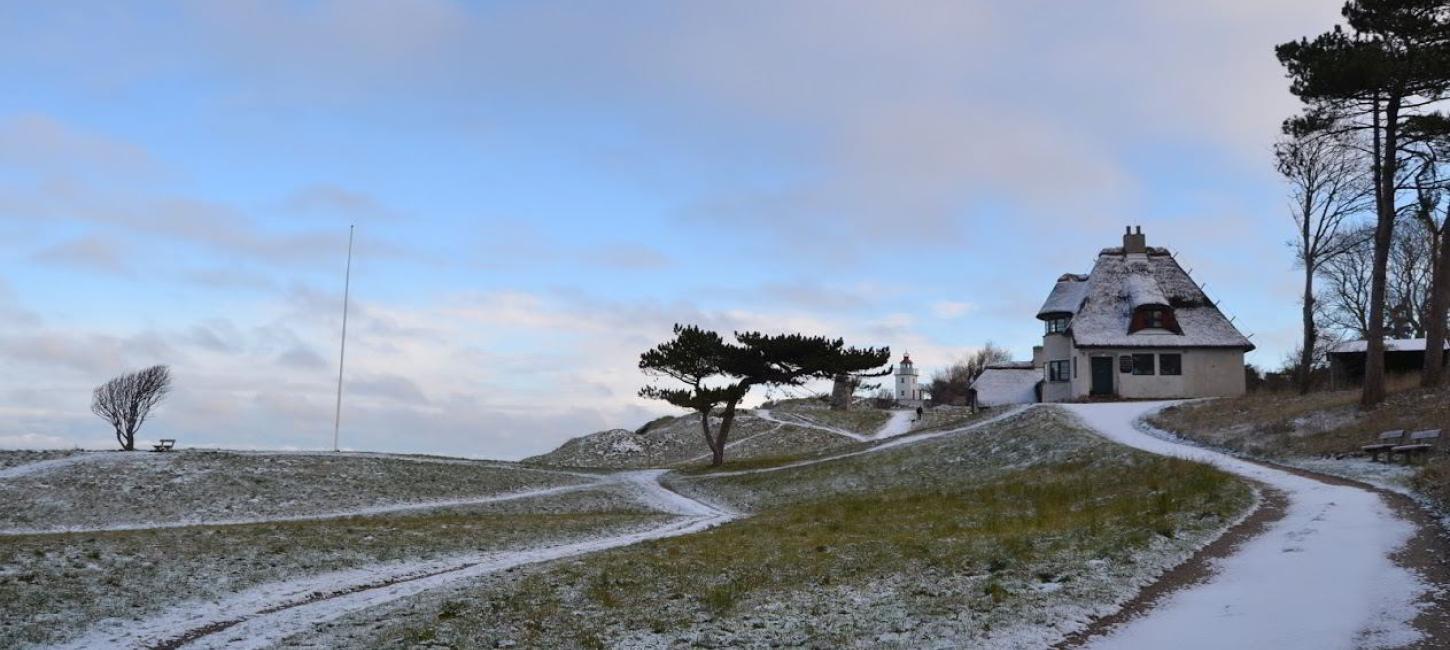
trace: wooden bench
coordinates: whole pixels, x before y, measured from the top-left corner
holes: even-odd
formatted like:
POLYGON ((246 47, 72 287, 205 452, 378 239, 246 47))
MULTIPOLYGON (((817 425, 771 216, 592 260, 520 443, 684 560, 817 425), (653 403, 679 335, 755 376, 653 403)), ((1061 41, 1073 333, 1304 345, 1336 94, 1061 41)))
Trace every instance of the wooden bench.
POLYGON ((158 444, 154 444, 153 447, 155 452, 167 452, 173 450, 176 441, 173 439, 161 439, 158 444))
POLYGON ((1390 450, 1390 457, 1397 453, 1403 454, 1407 464, 1411 462, 1414 455, 1427 455, 1434 448, 1440 437, 1441 432, 1438 428, 1414 432, 1409 436, 1410 444, 1399 445, 1394 447, 1390 450))
POLYGON ((1370 454, 1372 462, 1377 462, 1380 454, 1384 453, 1391 456, 1391 450, 1400 444, 1403 440, 1405 436, 1405 430, 1390 430, 1379 434, 1378 439, 1379 443, 1361 446, 1362 451, 1370 454))

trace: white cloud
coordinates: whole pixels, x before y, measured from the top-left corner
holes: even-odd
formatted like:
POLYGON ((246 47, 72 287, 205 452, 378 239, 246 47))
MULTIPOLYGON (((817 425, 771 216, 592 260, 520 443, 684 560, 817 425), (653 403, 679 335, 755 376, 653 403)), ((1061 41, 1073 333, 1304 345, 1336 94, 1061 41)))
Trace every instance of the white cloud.
POLYGON ((939 301, 932 304, 932 312, 936 317, 949 320, 959 318, 975 310, 975 305, 971 303, 951 301, 939 301))

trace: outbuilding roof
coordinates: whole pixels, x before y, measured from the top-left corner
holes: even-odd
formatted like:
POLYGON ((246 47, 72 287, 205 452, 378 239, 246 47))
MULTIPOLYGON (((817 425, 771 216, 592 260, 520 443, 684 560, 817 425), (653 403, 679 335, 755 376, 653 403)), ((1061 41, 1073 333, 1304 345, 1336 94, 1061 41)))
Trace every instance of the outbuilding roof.
MULTIPOLYGON (((1424 352, 1427 347, 1427 340, 1422 338, 1414 339, 1384 339, 1384 349, 1388 352, 1424 352)), ((1362 354, 1367 351, 1368 342, 1364 340, 1343 341, 1330 348, 1331 353, 1339 354, 1346 353, 1355 353, 1362 354)), ((1450 350, 1450 341, 1446 341, 1444 347, 1450 350)))
POLYGON ((1033 403, 1037 401, 1036 386, 1042 379, 1042 372, 1032 366, 1031 361, 1024 364, 1005 364, 990 366, 982 372, 972 384, 971 388, 976 391, 977 403, 982 406, 997 406, 1013 404, 1033 403))
MULTIPOLYGON (((1146 253, 1125 254, 1122 248, 1110 248, 1102 250, 1092 271, 1081 285, 1082 297, 1072 314, 1068 332, 1077 347, 1154 347, 1254 349, 1254 345, 1223 314, 1166 249, 1149 247, 1146 253), (1150 329, 1130 334, 1129 328, 1134 310, 1149 305, 1171 307, 1182 334, 1150 329)), ((1048 303, 1052 305, 1064 283, 1060 280, 1049 296, 1048 303)))

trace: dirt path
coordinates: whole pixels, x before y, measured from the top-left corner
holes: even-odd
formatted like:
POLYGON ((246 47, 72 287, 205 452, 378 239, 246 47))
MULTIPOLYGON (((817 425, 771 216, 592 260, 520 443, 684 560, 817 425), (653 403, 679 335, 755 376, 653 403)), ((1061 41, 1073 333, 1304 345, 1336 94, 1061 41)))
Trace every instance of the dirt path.
POLYGON ((519 566, 577 556, 653 540, 699 532, 738 517, 737 513, 677 494, 657 482, 664 469, 613 474, 615 481, 633 486, 644 494, 643 502, 663 512, 679 516, 667 523, 640 530, 591 538, 582 541, 423 563, 399 563, 342 571, 257 587, 216 602, 181 605, 155 618, 106 624, 60 648, 132 647, 137 648, 262 648, 346 614, 468 579, 519 566))
POLYGON ((1421 643, 1425 635, 1416 627, 1417 605, 1430 590, 1421 577, 1392 559, 1409 548, 1422 530, 1376 491, 1271 467, 1153 436, 1138 425, 1142 416, 1164 406, 1160 403, 1073 404, 1067 408, 1093 429, 1113 441, 1154 453, 1207 462, 1260 484, 1284 496, 1282 515, 1269 509, 1275 519, 1240 531, 1229 543, 1206 549, 1177 576, 1170 572, 1164 584, 1126 608, 1124 614, 1090 629, 1099 635, 1073 641, 1091 648, 1227 648, 1232 647, 1315 648, 1402 647, 1421 643))

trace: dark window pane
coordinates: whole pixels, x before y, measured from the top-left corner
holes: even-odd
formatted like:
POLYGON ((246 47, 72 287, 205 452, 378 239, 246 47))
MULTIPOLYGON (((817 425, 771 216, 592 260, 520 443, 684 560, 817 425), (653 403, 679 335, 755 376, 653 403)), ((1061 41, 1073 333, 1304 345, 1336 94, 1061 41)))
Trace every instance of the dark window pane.
POLYGON ((1159 355, 1160 369, 1160 374, 1165 375, 1182 375, 1182 359, 1180 354, 1163 354, 1159 355))
POLYGON ((1132 354, 1133 375, 1155 375, 1155 355, 1151 354, 1132 354))

